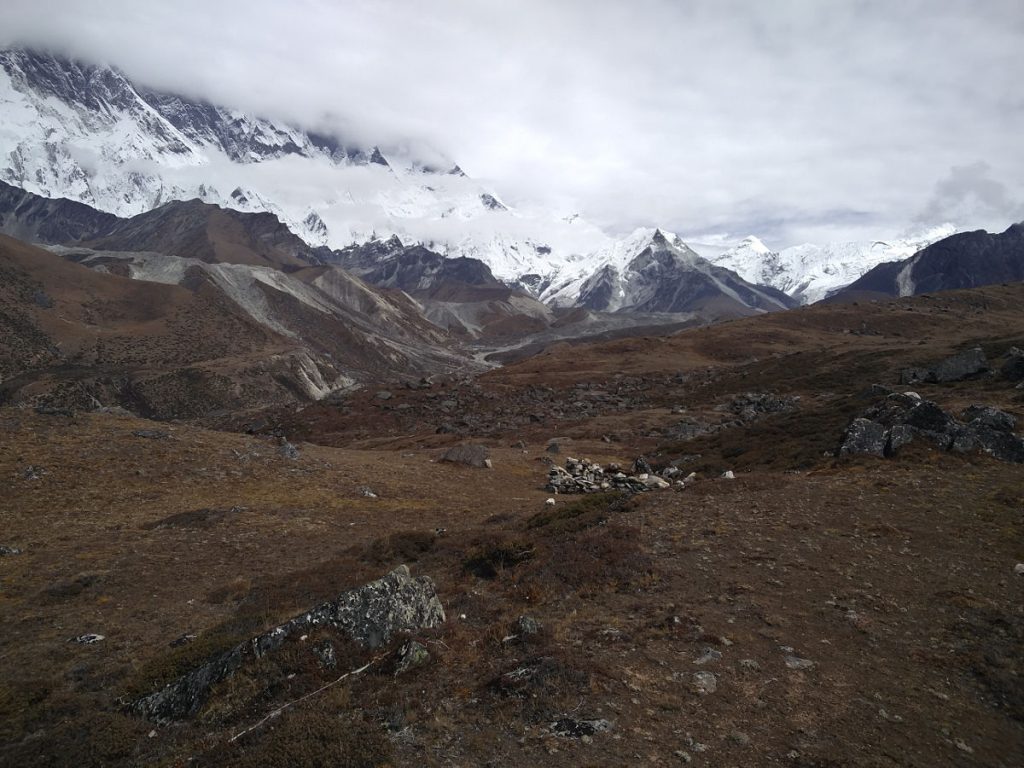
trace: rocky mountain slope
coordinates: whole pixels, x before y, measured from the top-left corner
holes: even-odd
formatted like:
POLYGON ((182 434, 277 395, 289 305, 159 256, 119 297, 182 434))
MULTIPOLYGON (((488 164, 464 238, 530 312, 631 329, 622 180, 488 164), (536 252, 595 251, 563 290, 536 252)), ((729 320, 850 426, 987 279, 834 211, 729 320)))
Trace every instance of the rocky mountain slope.
POLYGON ((674 234, 642 229, 596 254, 593 260, 602 266, 592 273, 582 271, 575 279, 549 287, 541 297, 556 306, 581 306, 593 310, 620 312, 685 312, 698 311, 743 314, 784 309, 795 303, 782 292, 772 288, 750 284, 728 269, 714 265, 701 257, 674 234))
POLYGON ((310 266, 285 271, 259 263, 260 256, 236 246, 234 264, 148 251, 104 251, 81 247, 57 248, 59 256, 3 236, 0 251, 5 277, 0 324, 2 328, 0 384, 5 402, 41 402, 82 407, 122 405, 146 415, 164 418, 198 418, 223 410, 241 410, 271 403, 315 400, 363 382, 469 368, 473 365, 404 293, 378 290, 336 267, 310 266))
POLYGON ((907 237, 883 241, 826 243, 821 245, 805 244, 774 251, 756 237, 747 237, 739 245, 720 254, 709 256, 709 260, 718 265, 732 270, 749 282, 773 287, 804 303, 814 303, 854 281, 870 269, 882 263, 904 259, 955 231, 953 225, 946 224, 907 237))
POLYGON ((909 296, 937 291, 959 289, 1004 282, 1016 282, 1024 280, 1024 222, 1010 226, 1005 232, 996 234, 982 230, 955 234, 933 243, 905 260, 880 264, 835 295, 837 299, 853 298, 867 294, 891 296, 909 296))

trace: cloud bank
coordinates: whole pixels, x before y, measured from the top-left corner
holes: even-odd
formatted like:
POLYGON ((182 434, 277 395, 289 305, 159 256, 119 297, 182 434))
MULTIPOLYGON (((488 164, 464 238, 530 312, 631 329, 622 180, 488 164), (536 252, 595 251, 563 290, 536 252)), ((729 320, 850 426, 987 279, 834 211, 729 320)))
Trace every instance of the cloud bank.
POLYGON ((1024 121, 1024 12, 1018 0, 860 1, 648 0, 629 2, 442 0, 435 2, 292 0, 151 3, 123 0, 6 0, 0 7, 0 45, 27 44, 116 65, 138 82, 284 119, 365 143, 435 149, 493 186, 510 202, 533 200, 580 212, 613 232, 661 225, 687 236, 761 236, 778 247, 806 240, 889 237, 914 225, 952 218, 960 227, 998 229, 1024 217, 1024 153, 1019 139, 1024 121))

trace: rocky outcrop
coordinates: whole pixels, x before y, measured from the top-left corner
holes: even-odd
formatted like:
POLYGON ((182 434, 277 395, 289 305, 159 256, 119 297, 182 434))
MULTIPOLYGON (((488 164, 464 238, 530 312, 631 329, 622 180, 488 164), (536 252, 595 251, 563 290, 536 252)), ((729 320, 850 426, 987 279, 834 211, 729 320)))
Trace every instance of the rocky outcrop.
POLYGON ((981 347, 975 347, 947 358, 929 366, 903 369, 900 375, 900 384, 910 384, 919 382, 934 383, 945 383, 957 381, 989 371, 989 364, 981 347))
POLYGON ((959 420, 944 411, 933 402, 924 400, 914 392, 890 394, 883 403, 871 409, 850 424, 841 440, 839 455, 871 455, 889 457, 896 455, 901 447, 918 439, 925 439, 942 450, 963 453, 981 451, 1005 462, 1024 463, 1024 439, 1013 433, 1017 422, 1012 415, 989 406, 975 405, 965 410, 959 420))
POLYGON ((445 614, 432 580, 427 577, 412 577, 404 564, 381 579, 344 593, 334 600, 320 605, 223 653, 153 693, 136 700, 129 708, 134 713, 159 722, 181 719, 195 714, 204 704, 214 684, 229 677, 249 660, 259 658, 281 647, 288 638, 319 626, 329 626, 368 649, 378 648, 399 633, 438 626, 445 621, 445 614))

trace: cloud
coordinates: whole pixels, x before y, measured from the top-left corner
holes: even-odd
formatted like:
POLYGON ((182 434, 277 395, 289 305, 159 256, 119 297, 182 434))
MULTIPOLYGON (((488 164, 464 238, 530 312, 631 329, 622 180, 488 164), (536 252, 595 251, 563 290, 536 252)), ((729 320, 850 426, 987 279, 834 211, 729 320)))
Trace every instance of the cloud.
POLYGON ((947 175, 936 183, 934 194, 919 217, 920 221, 928 223, 942 220, 991 222, 1024 220, 1024 203, 1019 199, 1013 199, 1006 184, 992 177, 992 168, 985 161, 978 161, 968 165, 952 167, 947 175))
POLYGON ((888 237, 913 222, 948 169, 985 161, 1005 180, 1007 199, 1024 197, 1024 158, 1018 143, 1024 100, 1020 95, 1024 23, 1018 0, 877 1, 639 0, 629 3, 575 0, 441 0, 427 4, 406 0, 290 0, 178 0, 173 3, 141 3, 136 0, 5 0, 0 6, 0 44, 27 43, 118 65, 138 82, 282 118, 360 142, 444 153, 513 203, 534 200, 582 213, 615 232, 655 224, 680 232, 727 231, 741 237, 772 221, 776 246, 819 235, 888 237), (834 211, 864 212, 858 220, 820 221, 834 211))

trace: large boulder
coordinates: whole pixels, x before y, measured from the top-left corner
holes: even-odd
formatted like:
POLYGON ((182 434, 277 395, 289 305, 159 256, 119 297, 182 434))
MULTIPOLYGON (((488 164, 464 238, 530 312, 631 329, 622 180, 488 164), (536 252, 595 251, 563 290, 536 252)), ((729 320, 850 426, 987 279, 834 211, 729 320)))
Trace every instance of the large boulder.
POLYGON ((952 445, 954 451, 965 453, 980 450, 1000 460, 1015 463, 1024 463, 1024 440, 1012 433, 1017 421, 1012 415, 988 406, 973 405, 964 411, 963 416, 966 425, 959 430, 952 445))
POLYGON ((1001 375, 1006 379, 1013 381, 1020 381, 1024 380, 1024 350, 1014 347, 1009 350, 1006 360, 1001 368, 1001 375))
POLYGON ((489 456, 489 449, 483 445, 473 444, 452 446, 442 455, 440 461, 480 468, 487 468, 491 467, 489 456))
POLYGON ((929 366, 903 369, 900 376, 900 383, 909 384, 917 382, 944 383, 958 381, 988 371, 990 366, 981 347, 975 347, 952 356, 929 366))
POLYGON ((330 626, 368 649, 377 648, 399 633, 438 626, 445 621, 445 614, 432 580, 427 577, 412 577, 407 566, 402 565, 381 579, 344 593, 334 600, 320 605, 221 654, 155 692, 136 700, 129 708, 134 713, 159 722, 181 719, 195 714, 205 702, 213 685, 229 677, 245 663, 277 649, 291 636, 306 632, 318 626, 330 626))

